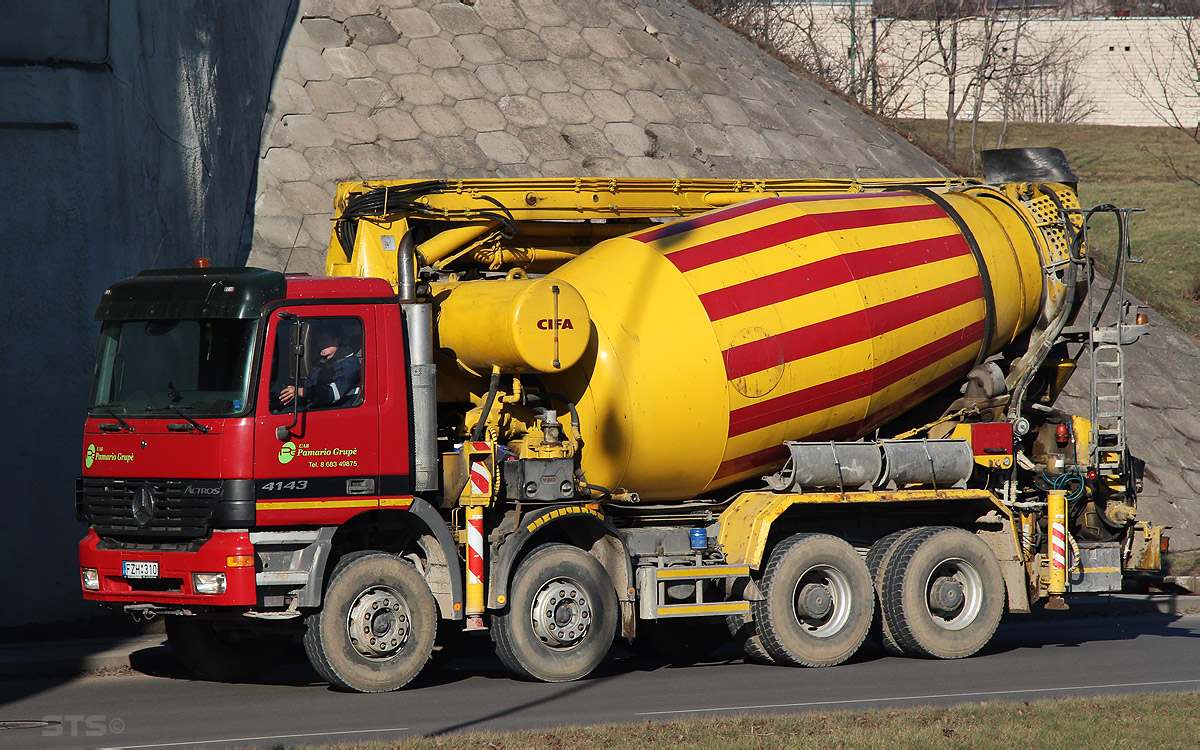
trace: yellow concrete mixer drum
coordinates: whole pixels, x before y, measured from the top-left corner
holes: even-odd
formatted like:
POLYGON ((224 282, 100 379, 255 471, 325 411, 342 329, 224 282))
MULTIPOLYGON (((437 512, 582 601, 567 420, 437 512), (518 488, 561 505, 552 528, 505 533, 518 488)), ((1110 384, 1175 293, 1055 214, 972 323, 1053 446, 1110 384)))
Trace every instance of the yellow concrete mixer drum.
POLYGON ((569 284, 585 300, 594 332, 578 365, 545 378, 547 386, 576 400, 582 423, 582 464, 591 483, 637 491, 646 499, 683 499, 773 470, 787 457, 784 440, 846 440, 861 436, 961 378, 976 362, 1006 346, 1060 302, 1061 290, 1042 269, 1065 256, 1065 246, 1048 243, 1029 208, 1006 193, 982 186, 938 195, 910 191, 762 198, 602 242, 546 277, 569 284))

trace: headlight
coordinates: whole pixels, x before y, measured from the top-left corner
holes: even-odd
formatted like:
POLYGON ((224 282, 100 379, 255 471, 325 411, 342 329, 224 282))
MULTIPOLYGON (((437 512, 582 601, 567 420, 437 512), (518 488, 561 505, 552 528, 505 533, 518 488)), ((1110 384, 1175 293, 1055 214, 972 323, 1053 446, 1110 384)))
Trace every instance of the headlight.
POLYGON ((97 568, 81 568, 81 574, 83 587, 87 590, 99 590, 100 584, 97 568))
POLYGON ((226 590, 226 577, 225 573, 192 573, 193 590, 197 594, 223 594, 226 590))

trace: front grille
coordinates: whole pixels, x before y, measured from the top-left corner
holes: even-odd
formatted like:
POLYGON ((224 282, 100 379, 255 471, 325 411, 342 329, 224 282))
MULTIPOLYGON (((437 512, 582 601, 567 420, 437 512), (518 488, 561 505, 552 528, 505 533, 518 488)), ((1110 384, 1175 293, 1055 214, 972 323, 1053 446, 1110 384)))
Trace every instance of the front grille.
POLYGON ((190 494, 187 490, 202 484, 206 486, 219 485, 220 482, 185 480, 83 478, 81 506, 86 519, 101 537, 144 539, 150 538, 193 539, 206 536, 209 532, 212 509, 222 498, 222 494, 190 494), (134 513, 133 500, 144 487, 150 489, 154 496, 153 511, 149 519, 140 524, 134 513))

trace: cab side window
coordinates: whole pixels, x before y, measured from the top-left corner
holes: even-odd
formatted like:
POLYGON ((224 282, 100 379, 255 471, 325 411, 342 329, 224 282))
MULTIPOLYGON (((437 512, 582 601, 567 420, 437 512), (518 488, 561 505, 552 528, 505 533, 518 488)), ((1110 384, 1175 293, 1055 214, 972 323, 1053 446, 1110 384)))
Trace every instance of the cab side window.
POLYGON ((272 413, 282 413, 292 410, 294 401, 301 410, 309 411, 355 407, 363 402, 363 324, 360 318, 344 317, 304 317, 279 320, 276 335, 271 377, 272 413), (291 345, 294 340, 300 344, 302 351, 296 381, 291 377, 295 356, 291 345))

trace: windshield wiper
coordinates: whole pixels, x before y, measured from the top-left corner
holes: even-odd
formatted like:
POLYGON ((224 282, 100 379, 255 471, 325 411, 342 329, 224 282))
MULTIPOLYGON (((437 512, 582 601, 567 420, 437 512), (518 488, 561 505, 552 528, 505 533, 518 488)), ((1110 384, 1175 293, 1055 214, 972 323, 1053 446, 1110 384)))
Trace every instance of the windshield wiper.
MULTIPOLYGON (((180 407, 174 404, 170 404, 167 408, 187 421, 193 429, 205 434, 211 431, 211 427, 203 425, 184 412, 180 407)), ((168 425, 169 430, 174 425, 168 425)))
POLYGON ((99 427, 102 431, 111 431, 123 428, 128 430, 131 434, 135 432, 134 427, 115 412, 111 403, 93 405, 90 409, 102 409, 118 421, 119 425, 105 424, 100 424, 99 427))

